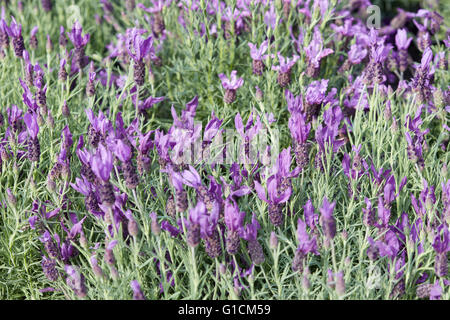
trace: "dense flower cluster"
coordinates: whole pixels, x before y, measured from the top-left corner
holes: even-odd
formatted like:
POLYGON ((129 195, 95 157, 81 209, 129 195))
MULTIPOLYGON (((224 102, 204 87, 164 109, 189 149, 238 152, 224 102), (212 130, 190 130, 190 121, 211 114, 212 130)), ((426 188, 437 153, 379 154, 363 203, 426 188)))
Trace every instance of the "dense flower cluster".
MULTIPOLYGON (((100 26, 103 20, 116 35, 107 40, 86 21, 74 20, 73 25, 57 26, 59 48, 53 48, 52 35, 43 34, 44 27, 27 25, 20 8, 2 8, 0 27, 0 64, 6 71, 9 64, 17 65, 7 79, 19 89, 19 94, 2 91, 0 121, 0 177, 6 191, 0 206, 16 214, 22 211, 34 236, 45 280, 64 293, 69 289, 73 297, 88 298, 96 283, 127 283, 127 292, 135 301, 166 294, 185 281, 197 295, 197 287, 210 272, 229 298, 253 292, 256 274, 272 272, 272 264, 284 263, 284 272, 293 271, 292 283, 297 275, 306 294, 318 286, 326 286, 327 297, 344 297, 363 284, 354 284, 355 263, 384 270, 384 297, 441 299, 449 290, 448 253, 450 249, 450 182, 448 178, 449 104, 448 67, 450 32, 445 33, 444 18, 435 10, 421 9, 416 13, 402 10, 382 27, 373 29, 357 11, 369 7, 371 1, 259 1, 194 1, 152 0, 142 4, 127 0, 123 5, 104 0, 97 7, 104 12, 91 18, 100 26), (201 81, 194 90, 187 82, 201 81), (376 146, 376 134, 384 140, 376 146), (358 257, 345 255, 358 251, 358 257), (189 277, 176 278, 189 271, 189 277)), ((61 4, 41 0, 41 8, 49 18, 61 4)))

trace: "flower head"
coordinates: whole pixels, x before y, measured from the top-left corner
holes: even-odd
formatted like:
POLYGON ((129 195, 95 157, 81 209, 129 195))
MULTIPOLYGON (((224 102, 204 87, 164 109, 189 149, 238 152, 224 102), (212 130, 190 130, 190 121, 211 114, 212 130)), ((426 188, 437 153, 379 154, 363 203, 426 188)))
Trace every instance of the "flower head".
POLYGON ((27 131, 29 135, 32 139, 35 139, 37 136, 39 131, 39 127, 37 121, 37 115, 34 113, 28 113, 24 115, 24 121, 27 127, 27 131))
POLYGON ((245 212, 240 211, 238 206, 237 205, 237 204, 232 201, 226 201, 225 203, 224 216, 224 221, 229 231, 233 232, 235 231, 239 231, 242 227, 245 216, 245 212))
POLYGON ((293 57, 291 58, 286 58, 280 54, 280 52, 277 53, 277 54, 279 61, 279 65, 277 66, 272 66, 272 70, 281 72, 282 73, 288 73, 300 57, 297 55, 293 55, 293 57))
POLYGON ((244 81, 243 78, 237 78, 237 71, 233 70, 231 73, 229 78, 224 74, 223 73, 219 74, 219 77, 222 83, 222 85, 225 89, 232 90, 236 90, 243 85, 244 81))
POLYGON ((305 48, 305 52, 308 59, 309 64, 314 68, 319 68, 321 59, 322 59, 334 52, 332 49, 326 48, 323 47, 323 42, 321 34, 317 26, 314 31, 313 38, 309 45, 305 48))
POLYGON ((126 35, 127 43, 127 51, 131 58, 135 61, 143 61, 144 57, 148 55, 152 49, 153 43, 153 38, 151 35, 145 39, 141 35, 147 31, 145 30, 134 28, 130 29, 127 29, 126 35))
POLYGON ((96 175, 97 177, 101 179, 105 182, 109 181, 111 171, 113 167, 113 157, 111 152, 101 144, 99 144, 97 153, 91 158, 91 163, 92 170, 96 175))
POLYGON ((406 29, 399 29, 395 37, 395 42, 398 49, 399 50, 407 50, 413 38, 407 38, 407 33, 406 29))
POLYGON ((256 218, 256 216, 253 212, 251 223, 240 229, 240 237, 248 241, 255 241, 257 238, 257 233, 258 231, 261 227, 259 223, 256 218))
POLYGON ((324 197, 322 206, 319 210, 322 215, 321 218, 322 227, 325 235, 328 239, 333 239, 336 233, 336 224, 335 220, 333 216, 333 212, 336 204, 336 202, 329 203, 328 198, 324 197))
POLYGON ((82 30, 83 32, 80 22, 76 20, 71 31, 68 35, 69 38, 75 47, 78 48, 85 47, 89 41, 90 37, 90 34, 86 34, 82 37, 82 30))
POLYGON ((297 250, 302 252, 303 254, 312 253, 316 255, 318 255, 316 238, 314 235, 310 240, 310 238, 306 230, 306 224, 303 220, 299 218, 298 220, 297 229, 297 236, 299 243, 297 250))
POLYGON ((259 48, 254 44, 249 42, 248 44, 250 48, 250 55, 253 60, 262 60, 266 58, 268 56, 263 54, 267 51, 268 45, 268 41, 266 40, 263 42, 262 42, 259 48))

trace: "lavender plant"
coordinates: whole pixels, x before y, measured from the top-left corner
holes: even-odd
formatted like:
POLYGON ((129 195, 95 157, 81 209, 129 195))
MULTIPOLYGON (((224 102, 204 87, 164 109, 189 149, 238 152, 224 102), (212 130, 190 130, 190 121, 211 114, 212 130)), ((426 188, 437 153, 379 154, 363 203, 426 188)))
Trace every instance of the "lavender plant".
POLYGON ((449 10, 444 1, 420 2, 420 8, 405 4, 394 11, 382 11, 382 25, 374 27, 365 11, 374 1, 175 1, 86 1, 81 8, 63 1, 40 1, 40 5, 15 0, 1 6, 0 29, 0 299, 450 299, 449 255, 450 248, 449 111, 449 10))

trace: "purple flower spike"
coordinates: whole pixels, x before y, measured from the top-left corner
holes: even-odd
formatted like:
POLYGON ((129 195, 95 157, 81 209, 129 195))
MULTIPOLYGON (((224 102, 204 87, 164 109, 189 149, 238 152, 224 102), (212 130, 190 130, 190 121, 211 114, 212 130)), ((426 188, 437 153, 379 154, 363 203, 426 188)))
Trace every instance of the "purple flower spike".
POLYGON ((324 196, 322 207, 318 210, 320 211, 322 215, 320 219, 321 219, 321 224, 325 235, 328 240, 332 240, 335 237, 336 233, 336 224, 335 220, 333 216, 333 212, 336 204, 336 202, 329 203, 328 199, 324 196))
POLYGON ((189 218, 187 228, 187 241, 188 245, 192 247, 196 247, 200 242, 200 234, 201 228, 200 226, 203 222, 206 216, 206 208, 204 202, 198 202, 196 206, 189 211, 189 218))
POLYGON ((141 35, 147 31, 145 30, 133 28, 131 29, 127 29, 126 36, 127 42, 126 40, 127 46, 126 46, 129 56, 134 60, 134 78, 135 82, 138 86, 142 86, 144 84, 145 72, 145 65, 143 60, 146 56, 152 52, 153 48, 153 38, 151 35, 147 38, 143 38, 141 35))
POLYGON ((283 88, 287 86, 291 81, 291 70, 294 65, 299 58, 299 56, 295 55, 291 58, 291 59, 283 57, 279 52, 277 53, 279 60, 279 65, 277 66, 272 66, 272 70, 277 71, 278 71, 278 74, 277 79, 279 86, 283 88))
POLYGON ((260 45, 259 50, 254 44, 250 43, 248 43, 248 44, 250 48, 250 55, 253 60, 252 64, 253 68, 253 73, 257 75, 262 75, 264 70, 265 66, 262 60, 266 59, 267 55, 264 55, 268 47, 268 41, 266 40, 260 45))
POLYGON ((272 66, 272 70, 282 72, 280 73, 285 73, 290 71, 299 58, 299 56, 294 54, 292 58, 286 58, 280 54, 280 52, 277 53, 279 60, 279 66, 272 66))
POLYGON ((87 294, 87 289, 85 285, 84 278, 84 276, 74 267, 69 265, 65 265, 65 270, 68 275, 68 276, 66 280, 67 285, 70 287, 79 298, 84 298, 87 294))
MULTIPOLYGON (((267 27, 269 28, 269 27, 273 30, 276 28, 277 24, 277 15, 275 9, 275 7, 273 3, 271 3, 270 8, 265 14, 264 17, 264 21, 267 27)), ((279 24, 282 20, 281 17, 278 21, 279 24)))
POLYGON ((312 203, 311 199, 309 199, 305 205, 303 207, 304 211, 304 215, 305 221, 308 226, 311 230, 315 230, 318 224, 319 220, 319 215, 314 213, 315 210, 312 203))
POLYGON ((27 127, 27 130, 28 134, 33 140, 36 139, 39 131, 39 127, 37 121, 37 115, 35 114, 28 113, 24 115, 24 121, 27 127))
POLYGON ((121 140, 119 139, 116 144, 114 148, 114 152, 117 157, 120 161, 124 163, 128 162, 131 158, 132 155, 130 146, 126 144, 121 140))
POLYGON ((306 230, 306 224, 303 220, 299 218, 297 228, 297 236, 299 243, 292 262, 292 271, 302 273, 304 269, 304 261, 308 253, 313 253, 314 255, 318 255, 317 246, 316 236, 312 236, 311 240, 306 230))
POLYGON ((395 39, 395 42, 398 49, 398 58, 399 68, 401 72, 407 71, 406 70, 408 66, 408 53, 407 51, 410 44, 413 39, 414 38, 407 38, 407 31, 404 29, 399 29, 397 32, 395 39))
POLYGON ((308 136, 310 132, 311 128, 311 123, 306 124, 305 118, 302 113, 295 113, 290 117, 288 125, 291 133, 293 144, 293 148, 296 160, 297 166, 303 170, 307 166, 309 162, 309 152, 310 146, 307 142, 308 136))
POLYGON ((4 22, 3 26, 6 30, 7 34, 11 37, 15 55, 21 59, 23 55, 23 51, 25 50, 24 42, 22 34, 22 26, 16 22, 15 18, 11 16, 11 22, 9 28, 4 22))
POLYGON ((142 38, 142 33, 146 32, 145 30, 134 28, 128 29, 126 34, 127 40, 127 51, 131 58, 135 61, 142 61, 150 52, 152 48, 153 42, 153 38, 151 35, 147 38, 142 38))
POLYGON ((253 212, 251 224, 247 224, 245 227, 240 229, 240 237, 248 241, 248 251, 250 255, 252 262, 256 265, 263 263, 265 260, 263 249, 257 240, 257 232, 261 227, 259 223, 256 218, 255 214, 253 212))
POLYGON ((137 280, 132 280, 134 281, 131 281, 130 285, 133 291, 133 300, 146 300, 146 298, 142 292, 141 288, 137 280))
POLYGON ((237 204, 232 201, 228 201, 225 203, 224 216, 224 221, 227 227, 226 249, 229 254, 234 254, 238 251, 240 244, 239 233, 243 226, 243 222, 245 217, 245 212, 241 212, 238 207, 237 204))
POLYGON ((90 37, 90 34, 86 34, 82 37, 82 32, 83 32, 81 24, 77 21, 76 20, 71 31, 68 35, 69 38, 73 44, 75 48, 85 47, 89 41, 90 37))
POLYGON ((263 42, 262 42, 259 48, 254 44, 249 42, 248 44, 250 48, 250 55, 253 60, 263 60, 268 56, 263 54, 268 50, 268 41, 266 40, 263 42))
POLYGON ((231 73, 229 78, 224 74, 222 73, 218 75, 222 83, 222 85, 225 89, 232 90, 236 90, 243 85, 244 82, 242 78, 237 78, 237 72, 238 71, 234 70, 231 73))
POLYGON ((111 171, 113 167, 113 158, 112 153, 101 144, 99 144, 97 153, 91 158, 91 166, 92 170, 96 175, 100 179, 101 179, 105 182, 109 181, 111 171))
POLYGON ((407 38, 407 33, 406 29, 399 29, 395 37, 395 42, 398 50, 407 50, 413 38, 407 38))
POLYGON ((367 56, 368 50, 363 47, 357 44, 353 44, 350 48, 349 52, 348 53, 348 58, 340 68, 339 71, 340 72, 348 71, 351 67, 351 66, 356 65, 361 63, 363 59, 367 56))
POLYGON ((443 224, 437 228, 437 233, 433 242, 433 247, 436 252, 435 265, 435 272, 438 277, 446 277, 448 273, 448 263, 447 254, 450 250, 450 232, 448 226, 445 224, 443 224))
POLYGON ((143 101, 139 101, 139 111, 143 111, 151 108, 156 104, 165 100, 165 97, 153 97, 151 96, 149 97, 143 101))
POLYGON ((231 73, 229 78, 227 78, 225 74, 221 73, 219 77, 222 83, 222 85, 226 92, 225 91, 224 101, 225 103, 230 104, 235 101, 236 97, 236 90, 243 85, 244 81, 243 78, 237 78, 237 71, 233 70, 231 73))
POLYGON ((86 34, 82 37, 82 28, 79 22, 77 20, 74 24, 72 29, 68 36, 75 48, 73 55, 73 61, 75 70, 79 71, 84 66, 83 61, 86 58, 84 53, 85 47, 89 41, 90 37, 90 34, 86 34))
POLYGON ((310 239, 310 238, 306 230, 306 224, 303 220, 299 218, 298 220, 297 231, 297 236, 299 243, 297 250, 301 251, 304 255, 311 253, 318 255, 316 238, 315 236, 310 239))
POLYGON ((321 34, 317 26, 314 31, 313 39, 310 43, 305 49, 306 56, 308 60, 308 67, 306 71, 307 75, 311 77, 317 77, 319 73, 321 60, 334 52, 332 49, 326 48, 323 47, 323 42, 321 34))

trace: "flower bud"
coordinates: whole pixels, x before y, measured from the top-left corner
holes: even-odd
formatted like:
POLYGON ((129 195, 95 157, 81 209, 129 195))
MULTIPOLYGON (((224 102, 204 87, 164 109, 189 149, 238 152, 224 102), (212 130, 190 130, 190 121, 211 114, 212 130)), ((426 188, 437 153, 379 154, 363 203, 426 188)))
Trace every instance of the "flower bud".
POLYGON ((84 233, 85 232, 81 232, 80 235, 80 240, 79 238, 80 244, 83 248, 87 250, 89 247, 89 245, 84 233))
POLYGON ((272 249, 276 249, 278 245, 278 239, 276 233, 272 231, 270 237, 270 242, 269 240, 270 248, 272 249))
POLYGON ((225 275, 227 271, 226 265, 222 263, 220 263, 219 268, 219 270, 220 274, 225 275))
POLYGON ((55 181, 49 178, 47 180, 47 188, 49 192, 54 192, 56 189, 56 185, 55 181))
POLYGON ((51 40, 50 35, 47 34, 46 50, 48 54, 49 53, 52 52, 53 48, 53 45, 51 40))
POLYGON ((128 222, 128 231, 129 233, 132 237, 136 237, 138 235, 138 231, 139 231, 138 225, 134 219, 129 219, 128 222))
POLYGON ((12 192, 8 187, 7 190, 7 200, 9 204, 13 207, 15 207, 17 202, 17 200, 15 196, 14 196, 12 192))
POLYGON ((339 296, 341 296, 346 293, 345 292, 346 288, 345 289, 345 284, 343 271, 341 271, 336 274, 336 291, 339 296))
POLYGON ((61 110, 62 111, 62 115, 67 118, 70 117, 70 110, 67 104, 67 100, 66 102, 65 100, 61 110))
POLYGON ((311 286, 310 281, 307 275, 305 275, 307 274, 303 275, 302 280, 302 288, 306 291, 308 292, 310 290, 311 286))
POLYGON ((54 119, 49 110, 48 112, 47 118, 46 120, 48 127, 53 129, 55 128, 55 124, 54 119))
POLYGON ((154 233, 157 237, 161 233, 161 229, 159 223, 158 225, 157 217, 155 212, 153 212, 150 214, 151 220, 152 218, 151 229, 152 233, 154 233))
POLYGON ((264 95, 261 89, 257 86, 255 86, 256 90, 255 95, 257 101, 262 101, 264 99, 264 95))

